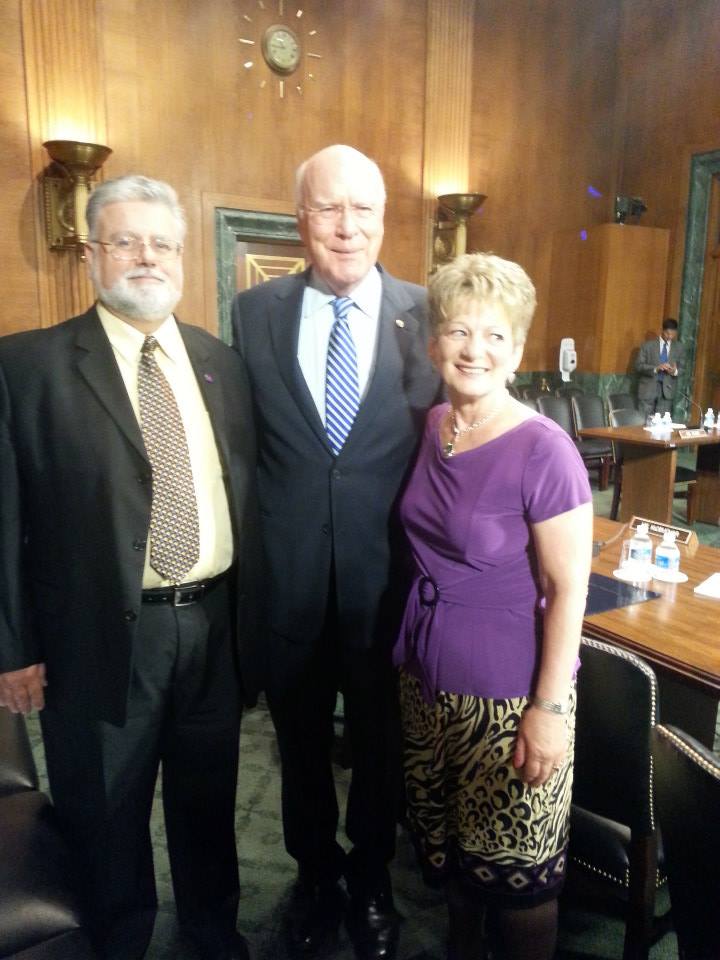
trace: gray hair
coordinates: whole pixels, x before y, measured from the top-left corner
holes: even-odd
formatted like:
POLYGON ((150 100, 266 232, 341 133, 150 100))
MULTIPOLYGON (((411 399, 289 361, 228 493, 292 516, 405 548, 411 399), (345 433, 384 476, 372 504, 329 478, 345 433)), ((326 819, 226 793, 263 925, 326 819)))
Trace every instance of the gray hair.
POLYGON ((303 206, 305 180, 308 167, 317 160, 327 156, 334 156, 358 163, 364 162, 377 178, 383 205, 386 199, 386 193, 383 175, 377 163, 355 148, 340 144, 336 144, 324 148, 317 152, 300 164, 296 171, 295 178, 295 200, 298 213, 302 212, 303 206))
POLYGON ((140 175, 127 175, 103 182, 92 191, 87 204, 86 215, 90 239, 97 239, 96 230, 100 211, 106 206, 114 203, 138 201, 161 204, 167 207, 177 224, 179 239, 183 241, 187 228, 185 214, 175 190, 167 183, 140 175))
POLYGON ((450 263, 439 268, 428 284, 431 332, 436 336, 447 322, 471 305, 481 305, 489 302, 499 304, 506 310, 512 329, 513 343, 524 344, 532 321, 536 306, 536 294, 535 287, 525 271, 519 264, 488 253, 475 253, 460 256, 450 263))

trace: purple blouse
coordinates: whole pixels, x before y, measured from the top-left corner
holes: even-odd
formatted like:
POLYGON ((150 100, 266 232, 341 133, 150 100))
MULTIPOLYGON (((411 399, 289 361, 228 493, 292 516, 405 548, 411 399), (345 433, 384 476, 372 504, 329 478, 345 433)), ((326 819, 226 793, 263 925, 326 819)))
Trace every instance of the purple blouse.
POLYGON ((586 469, 570 437, 554 422, 541 416, 528 419, 500 436, 476 448, 445 459, 440 452, 439 425, 449 406, 445 403, 430 410, 418 458, 399 508, 414 553, 416 572, 392 660, 421 681, 425 698, 431 703, 437 690, 496 699, 529 695, 538 664, 542 630, 543 599, 535 565, 530 524, 544 521, 592 500, 586 469))

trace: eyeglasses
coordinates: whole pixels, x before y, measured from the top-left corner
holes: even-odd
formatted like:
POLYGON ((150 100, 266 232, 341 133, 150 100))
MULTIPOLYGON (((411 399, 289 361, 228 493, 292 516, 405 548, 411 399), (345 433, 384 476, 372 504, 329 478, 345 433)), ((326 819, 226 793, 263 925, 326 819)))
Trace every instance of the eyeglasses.
POLYGON ((113 260, 120 261, 128 261, 140 259, 146 246, 150 248, 155 258, 159 260, 168 260, 176 258, 183 248, 181 243, 162 236, 154 236, 147 238, 142 238, 134 234, 128 233, 113 235, 109 241, 91 240, 87 241, 88 244, 97 244, 106 249, 113 260))
POLYGON ((340 204, 325 204, 317 206, 304 206, 303 209, 315 219, 322 222, 331 222, 339 220, 348 211, 356 221, 366 222, 378 217, 379 213, 379 207, 369 204, 353 203, 348 205, 340 204))

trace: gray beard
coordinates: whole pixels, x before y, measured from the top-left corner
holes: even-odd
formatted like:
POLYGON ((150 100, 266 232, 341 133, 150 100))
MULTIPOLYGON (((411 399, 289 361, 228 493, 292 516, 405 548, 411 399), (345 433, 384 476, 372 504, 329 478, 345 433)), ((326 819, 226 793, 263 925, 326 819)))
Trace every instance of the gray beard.
POLYGON ((151 321, 164 319, 171 314, 181 297, 181 293, 167 278, 163 278, 163 283, 159 285, 132 287, 126 276, 121 277, 111 288, 106 288, 101 285, 97 277, 92 276, 98 298, 111 311, 131 319, 143 321, 151 321))

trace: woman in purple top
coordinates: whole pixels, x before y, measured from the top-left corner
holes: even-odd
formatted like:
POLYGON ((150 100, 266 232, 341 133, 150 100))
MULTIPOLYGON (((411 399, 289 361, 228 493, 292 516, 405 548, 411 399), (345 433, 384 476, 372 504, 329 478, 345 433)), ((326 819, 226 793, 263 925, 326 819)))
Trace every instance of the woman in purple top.
POLYGON ((418 459, 401 504, 402 518, 414 552, 416 573, 394 655, 400 674, 408 815, 427 879, 445 882, 450 917, 449 956, 458 960, 481 960, 487 928, 500 942, 505 960, 547 960, 554 955, 557 925, 557 897, 564 878, 571 793, 575 674, 591 559, 592 505, 586 470, 569 436, 555 424, 512 398, 505 387, 519 364, 536 304, 534 287, 521 267, 494 255, 476 254, 461 257, 439 270, 430 283, 431 357, 445 381, 449 403, 431 409, 418 459))

